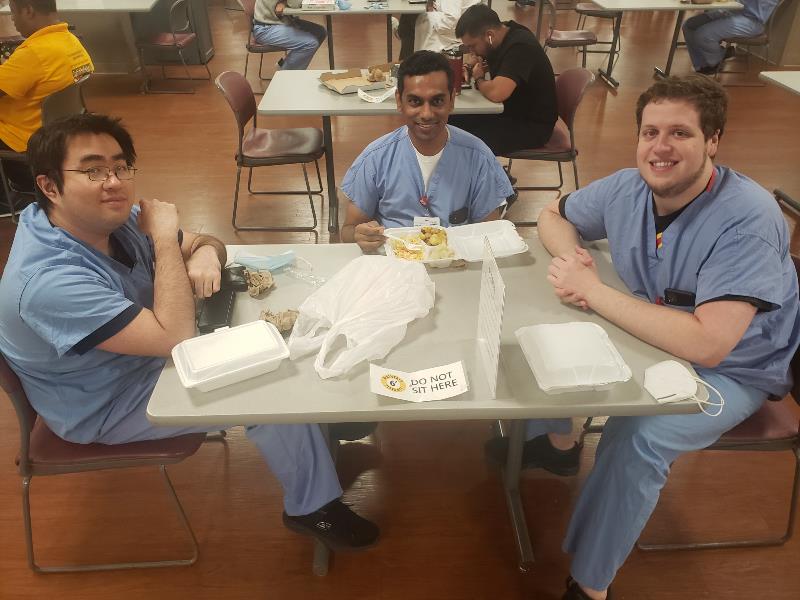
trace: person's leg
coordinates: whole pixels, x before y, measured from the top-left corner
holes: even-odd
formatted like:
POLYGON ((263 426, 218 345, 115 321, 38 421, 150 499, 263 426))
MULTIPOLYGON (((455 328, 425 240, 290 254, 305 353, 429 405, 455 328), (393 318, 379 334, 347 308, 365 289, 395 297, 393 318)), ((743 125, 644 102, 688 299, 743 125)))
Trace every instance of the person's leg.
POLYGON ((314 30, 314 33, 293 25, 280 24, 268 25, 255 25, 253 30, 254 38, 258 43, 272 45, 287 49, 287 55, 282 66, 282 70, 301 70, 306 69, 324 37, 324 28, 321 28, 323 33, 320 39, 320 32, 316 28, 321 26, 301 20, 302 26, 314 25, 310 29, 314 30))
POLYGON ((725 56, 725 51, 720 44, 722 39, 737 36, 750 36, 759 34, 763 30, 763 26, 756 21, 743 16, 722 11, 710 11, 688 19, 683 27, 684 36, 693 66, 697 70, 717 67, 725 56))
POLYGON ((682 453, 707 447, 727 431, 757 411, 766 399, 766 393, 739 384, 726 377, 705 371, 699 376, 718 389, 726 400, 721 416, 711 417, 703 413, 681 415, 608 418, 598 447, 594 467, 586 481, 574 509, 563 546, 565 552, 573 554, 571 575, 582 587, 602 591, 608 588, 618 570, 624 562, 654 509, 672 464, 682 453))
POLYGON ((418 15, 414 14, 401 14, 399 18, 399 24, 397 28, 397 34, 401 42, 399 60, 402 61, 410 56, 414 52, 415 36, 415 28, 418 15))

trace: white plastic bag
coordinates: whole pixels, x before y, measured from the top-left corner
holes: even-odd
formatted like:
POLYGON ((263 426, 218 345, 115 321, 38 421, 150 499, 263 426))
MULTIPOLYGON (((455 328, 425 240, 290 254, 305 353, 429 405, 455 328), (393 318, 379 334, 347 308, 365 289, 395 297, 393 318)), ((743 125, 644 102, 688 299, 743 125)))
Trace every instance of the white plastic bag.
POLYGON ((422 263, 395 260, 384 256, 362 256, 353 260, 305 300, 299 307, 299 315, 288 342, 290 358, 294 360, 319 350, 314 367, 323 380, 346 373, 361 361, 383 358, 405 336, 407 323, 414 319, 424 317, 434 305, 434 285, 422 263), (345 336, 346 348, 340 351, 331 364, 326 364, 327 355, 335 345, 339 336, 345 336))

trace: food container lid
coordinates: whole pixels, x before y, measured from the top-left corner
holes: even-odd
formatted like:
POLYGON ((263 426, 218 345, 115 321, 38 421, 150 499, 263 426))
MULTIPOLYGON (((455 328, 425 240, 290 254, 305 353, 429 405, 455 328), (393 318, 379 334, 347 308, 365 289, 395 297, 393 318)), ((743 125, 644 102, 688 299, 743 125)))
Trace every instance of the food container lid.
POLYGON ((522 350, 540 388, 547 393, 556 393, 605 388, 615 383, 629 380, 633 374, 606 333, 599 325, 587 322, 571 322, 559 324, 544 324, 522 327, 515 332, 522 350))
POLYGON ((174 361, 180 364, 180 369, 190 385, 225 375, 256 365, 286 358, 289 353, 287 345, 278 331, 272 324, 259 320, 186 340, 175 346, 172 353, 174 361))
POLYGON ((448 228, 448 242, 456 255, 469 262, 483 261, 484 251, 484 237, 488 238, 495 258, 502 258, 528 251, 527 243, 521 238, 512 222, 505 220, 496 220, 452 227, 448 228))

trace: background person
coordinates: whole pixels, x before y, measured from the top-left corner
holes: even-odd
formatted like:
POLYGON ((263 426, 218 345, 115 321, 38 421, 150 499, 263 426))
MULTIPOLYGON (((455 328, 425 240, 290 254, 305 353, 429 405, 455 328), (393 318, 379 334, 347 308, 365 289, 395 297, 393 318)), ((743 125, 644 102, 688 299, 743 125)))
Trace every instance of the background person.
POLYGON ((255 6, 253 32, 256 42, 260 44, 278 46, 287 50, 287 56, 278 63, 281 70, 303 70, 307 68, 317 50, 326 37, 326 29, 319 24, 283 14, 286 7, 295 8, 301 8, 302 0, 257 0, 255 6))

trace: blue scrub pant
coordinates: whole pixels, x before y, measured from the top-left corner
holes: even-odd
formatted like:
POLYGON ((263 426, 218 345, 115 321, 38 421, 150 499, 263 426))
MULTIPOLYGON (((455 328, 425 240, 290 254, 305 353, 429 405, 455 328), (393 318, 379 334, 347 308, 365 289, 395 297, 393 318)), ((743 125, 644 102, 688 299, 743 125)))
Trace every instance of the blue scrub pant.
POLYGON ((751 36, 760 34, 765 27, 758 21, 737 13, 724 10, 712 10, 701 13, 686 20, 682 28, 688 51, 695 70, 718 65, 724 58, 725 51, 720 45, 721 39, 737 36, 751 36))
POLYGON ((255 40, 260 44, 278 46, 287 50, 287 56, 281 68, 283 70, 303 70, 307 68, 317 50, 326 37, 326 28, 316 23, 295 18, 286 24, 268 24, 264 25, 254 24, 253 31, 255 40))
MULTIPOLYGON (((286 513, 292 516, 310 514, 343 494, 331 455, 319 426, 307 424, 252 425, 246 428, 246 435, 257 447, 284 489, 284 506, 286 513)), ((176 427, 163 427, 154 425, 146 419, 147 399, 129 414, 103 433, 95 442, 107 444, 117 444, 166 438, 190 433, 215 432, 225 429, 225 426, 176 427)))
MULTIPOLYGON (((724 433, 758 410, 766 399, 767 393, 740 384, 727 377, 704 370, 698 370, 699 377, 718 389, 726 400, 721 416, 711 417, 705 414, 669 415, 608 418, 598 446, 594 466, 585 483, 575 505, 562 550, 573 555, 571 574, 582 586, 600 590, 607 589, 633 547, 655 507, 673 462, 684 452, 705 448, 714 442, 724 433)), ((571 428, 570 420, 531 421, 527 433, 551 431, 568 432, 571 428)), ((718 401, 711 392, 711 401, 718 401)), ((712 413, 718 409, 707 407, 712 413)))

